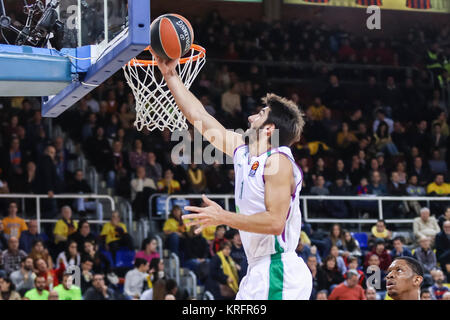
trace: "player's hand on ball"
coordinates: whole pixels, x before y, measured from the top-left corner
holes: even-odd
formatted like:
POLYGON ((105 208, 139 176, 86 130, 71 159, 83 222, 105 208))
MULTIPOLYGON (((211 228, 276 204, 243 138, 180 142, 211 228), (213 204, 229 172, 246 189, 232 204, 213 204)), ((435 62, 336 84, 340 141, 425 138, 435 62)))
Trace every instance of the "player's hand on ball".
POLYGON ((164 59, 156 55, 156 54, 150 47, 150 51, 154 57, 161 72, 164 77, 177 74, 176 73, 176 67, 179 63, 179 59, 169 60, 164 59))
POLYGON ((200 225, 195 231, 195 234, 199 234, 206 227, 213 225, 218 225, 223 224, 222 217, 222 207, 215 202, 209 199, 204 195, 201 196, 207 207, 185 206, 184 209, 191 212, 195 212, 197 213, 183 215, 182 218, 185 219, 193 219, 195 220, 186 223, 186 226, 200 225))

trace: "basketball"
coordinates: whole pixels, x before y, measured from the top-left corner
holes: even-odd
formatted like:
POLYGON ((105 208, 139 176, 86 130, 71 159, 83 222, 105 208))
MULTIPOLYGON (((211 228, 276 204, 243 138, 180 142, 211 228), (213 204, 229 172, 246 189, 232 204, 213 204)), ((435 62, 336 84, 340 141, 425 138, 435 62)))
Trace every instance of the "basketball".
POLYGON ((151 46, 153 50, 159 57, 172 60, 179 58, 186 54, 190 49, 193 43, 194 37, 193 29, 189 21, 180 15, 176 14, 166 14, 155 19, 150 28, 151 38, 151 46))

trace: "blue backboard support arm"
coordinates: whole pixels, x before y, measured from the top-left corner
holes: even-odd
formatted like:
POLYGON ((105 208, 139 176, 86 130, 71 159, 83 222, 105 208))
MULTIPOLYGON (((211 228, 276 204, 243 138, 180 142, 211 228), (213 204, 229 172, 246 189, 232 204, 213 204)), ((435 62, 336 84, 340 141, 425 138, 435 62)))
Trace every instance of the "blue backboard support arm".
POLYGON ((139 54, 150 44, 150 0, 129 0, 128 5, 129 17, 128 36, 121 40, 93 65, 89 69, 82 81, 75 81, 49 100, 44 98, 42 108, 42 116, 47 117, 57 117, 102 83, 112 76, 126 64, 126 63, 139 54))

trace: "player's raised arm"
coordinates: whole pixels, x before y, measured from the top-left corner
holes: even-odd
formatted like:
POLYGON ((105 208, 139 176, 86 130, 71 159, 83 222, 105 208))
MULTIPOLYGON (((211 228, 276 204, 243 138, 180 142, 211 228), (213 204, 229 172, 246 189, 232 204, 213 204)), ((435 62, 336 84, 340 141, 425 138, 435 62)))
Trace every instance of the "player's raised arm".
POLYGON ((245 143, 241 135, 225 129, 218 121, 207 112, 199 100, 184 86, 175 69, 178 63, 178 59, 169 61, 160 58, 155 55, 159 68, 175 100, 177 105, 191 124, 209 141, 218 149, 232 157, 234 152, 235 148, 245 143))
POLYGON ((265 180, 265 203, 266 211, 250 215, 238 214, 224 210, 216 203, 203 196, 203 199, 208 206, 206 207, 196 207, 188 206, 184 208, 189 211, 196 212, 192 214, 183 215, 182 219, 197 219, 196 221, 190 222, 186 225, 201 225, 195 232, 198 233, 206 227, 212 225, 219 225, 224 224, 236 229, 253 233, 279 235, 283 232, 290 204, 293 184, 293 172, 292 163, 284 155, 276 154, 267 159, 267 167, 276 168, 269 174, 264 176, 265 180))

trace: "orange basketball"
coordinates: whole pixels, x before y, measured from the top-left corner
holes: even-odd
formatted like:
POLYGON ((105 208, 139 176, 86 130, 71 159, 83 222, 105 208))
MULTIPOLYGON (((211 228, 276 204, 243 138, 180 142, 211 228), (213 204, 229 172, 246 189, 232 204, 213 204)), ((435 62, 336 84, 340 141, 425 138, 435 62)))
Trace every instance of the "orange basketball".
POLYGON ((181 57, 187 53, 191 48, 194 38, 193 28, 187 19, 180 15, 176 14, 166 14, 159 17, 152 22, 150 30, 151 36, 151 47, 155 54, 162 58, 169 59, 176 59, 181 57))

